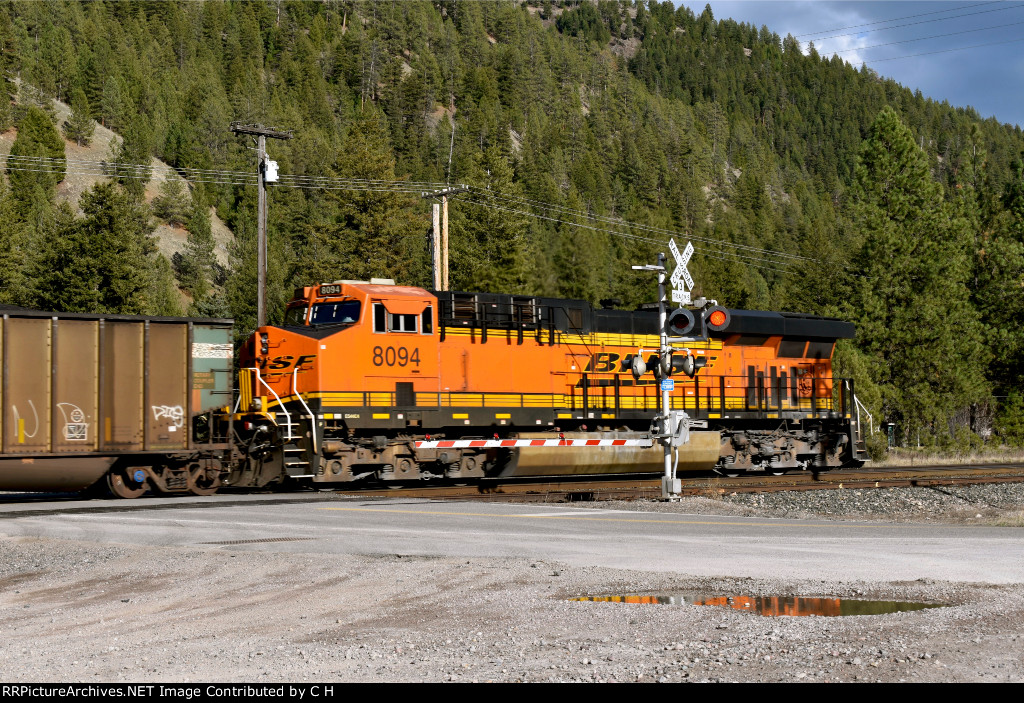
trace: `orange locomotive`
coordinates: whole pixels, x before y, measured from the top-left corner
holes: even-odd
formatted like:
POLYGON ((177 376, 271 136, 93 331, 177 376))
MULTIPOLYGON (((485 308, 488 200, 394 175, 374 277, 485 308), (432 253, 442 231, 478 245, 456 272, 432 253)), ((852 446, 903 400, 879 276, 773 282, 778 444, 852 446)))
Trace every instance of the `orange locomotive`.
MULTIPOLYGON (((659 330, 657 312, 594 308, 584 301, 482 293, 433 292, 377 280, 368 283, 343 281, 298 289, 287 308, 284 325, 259 327, 241 351, 239 418, 246 458, 232 483, 260 486, 289 478, 328 483, 373 478, 385 480, 660 472, 664 451, 651 438, 651 423, 660 408, 659 330), (652 371, 635 373, 633 361, 638 355, 652 371)), ((866 458, 854 414, 852 381, 831 378, 831 355, 836 339, 853 337, 853 325, 837 320, 797 314, 732 310, 723 329, 689 346, 692 376, 673 374, 672 408, 685 410, 694 422, 689 441, 678 449, 679 470, 757 471, 818 470, 861 462, 866 458)))

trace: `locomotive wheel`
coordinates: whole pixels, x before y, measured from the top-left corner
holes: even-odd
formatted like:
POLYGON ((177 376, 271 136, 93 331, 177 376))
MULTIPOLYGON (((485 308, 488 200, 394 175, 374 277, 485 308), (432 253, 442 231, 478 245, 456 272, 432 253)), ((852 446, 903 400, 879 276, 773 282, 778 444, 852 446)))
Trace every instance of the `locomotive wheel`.
POLYGON ((139 469, 132 469, 122 468, 110 471, 106 477, 108 488, 113 496, 118 498, 131 499, 139 498, 147 491, 148 483, 144 477, 141 482, 135 480, 132 474, 139 469))

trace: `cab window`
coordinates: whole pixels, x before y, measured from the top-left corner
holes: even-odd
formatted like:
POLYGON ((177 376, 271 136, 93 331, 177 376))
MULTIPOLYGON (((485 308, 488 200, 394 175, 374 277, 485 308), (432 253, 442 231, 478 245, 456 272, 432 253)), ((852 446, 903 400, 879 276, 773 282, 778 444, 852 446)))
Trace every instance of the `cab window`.
POLYGON ((308 309, 305 305, 288 308, 285 315, 284 324, 288 326, 301 326, 306 324, 306 314, 308 309))
POLYGON ((432 307, 428 306, 421 314, 393 313, 387 310, 384 304, 373 303, 374 333, 385 333, 432 334, 432 307))
POLYGON ((331 324, 355 324, 359 319, 361 304, 359 300, 343 300, 343 301, 319 303, 314 305, 310 319, 310 325, 331 324))
POLYGON ((417 332, 417 328, 418 316, 414 314, 400 314, 388 313, 388 326, 390 332, 394 332, 413 333, 417 332))

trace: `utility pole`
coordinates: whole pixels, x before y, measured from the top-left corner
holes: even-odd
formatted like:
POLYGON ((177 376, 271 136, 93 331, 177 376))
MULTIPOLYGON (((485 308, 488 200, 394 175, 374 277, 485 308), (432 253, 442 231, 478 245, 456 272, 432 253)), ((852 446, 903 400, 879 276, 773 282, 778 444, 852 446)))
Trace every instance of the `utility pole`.
POLYGON ((449 260, 448 241, 448 197, 456 194, 468 192, 469 187, 462 185, 431 193, 421 193, 422 198, 440 199, 440 203, 433 204, 433 240, 432 244, 433 260, 433 277, 435 289, 443 291, 449 290, 449 271, 448 264, 449 260))
POLYGON ((266 138, 291 139, 293 134, 289 131, 265 127, 261 124, 244 124, 237 122, 232 122, 229 129, 234 133, 256 136, 257 150, 258 188, 257 277, 257 327, 266 326, 267 318, 266 287, 267 269, 267 206, 266 183, 277 181, 277 163, 266 159, 266 138))

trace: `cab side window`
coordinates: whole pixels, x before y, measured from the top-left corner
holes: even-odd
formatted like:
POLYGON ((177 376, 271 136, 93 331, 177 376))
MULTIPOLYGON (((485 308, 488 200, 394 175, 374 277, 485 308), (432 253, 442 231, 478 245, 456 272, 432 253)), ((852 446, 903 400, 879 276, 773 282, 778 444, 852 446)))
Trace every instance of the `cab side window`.
POLYGON ((417 332, 417 315, 413 314, 399 314, 389 313, 389 332, 413 333, 417 332))
POLYGON ((421 314, 421 334, 432 334, 432 306, 427 306, 421 314))
POLYGON ((432 306, 429 306, 420 314, 390 313, 383 303, 373 303, 374 333, 381 333, 432 334, 432 306))

